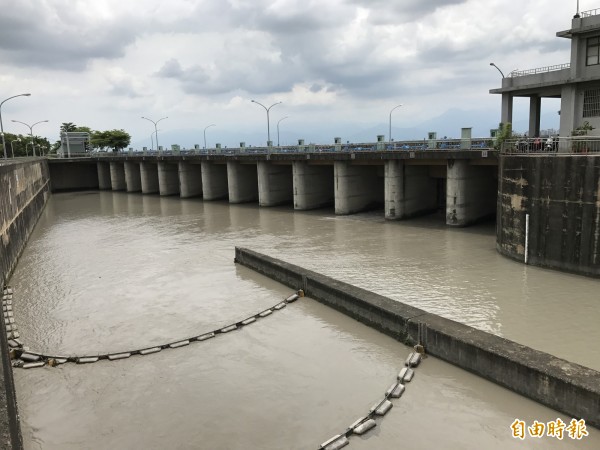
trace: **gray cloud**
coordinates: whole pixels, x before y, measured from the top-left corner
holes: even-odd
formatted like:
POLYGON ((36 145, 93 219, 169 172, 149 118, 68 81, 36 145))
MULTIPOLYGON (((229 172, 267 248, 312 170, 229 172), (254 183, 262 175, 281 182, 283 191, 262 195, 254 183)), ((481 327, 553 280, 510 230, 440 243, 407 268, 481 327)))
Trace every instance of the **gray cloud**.
POLYGON ((79 15, 70 2, 45 2, 41 5, 28 1, 12 3, 11 8, 4 8, 0 20, 0 53, 3 60, 22 66, 31 66, 52 69, 83 70, 92 58, 116 58, 124 55, 126 46, 135 40, 135 31, 125 25, 129 19, 123 18, 93 22, 79 15))

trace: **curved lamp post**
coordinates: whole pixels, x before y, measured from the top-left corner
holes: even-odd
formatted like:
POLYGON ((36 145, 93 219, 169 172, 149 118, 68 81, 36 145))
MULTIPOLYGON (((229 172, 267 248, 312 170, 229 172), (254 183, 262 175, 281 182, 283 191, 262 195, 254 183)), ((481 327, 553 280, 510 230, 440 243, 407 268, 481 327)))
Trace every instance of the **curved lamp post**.
POLYGON ((204 138, 204 149, 207 149, 206 134, 206 130, 211 127, 216 126, 215 124, 211 124, 205 127, 203 132, 204 138))
POLYGON ((390 113, 389 114, 389 141, 391 144, 392 140, 391 131, 391 126, 392 112, 396 109, 404 105, 400 104, 398 104, 398 105, 391 109, 390 113))
POLYGON ((503 79, 504 78, 505 78, 504 74, 500 69, 495 63, 491 62, 490 65, 491 66, 495 67, 500 73, 503 79))
POLYGON ((13 160, 14 158, 14 152, 13 143, 19 141, 17 142, 21 142, 21 138, 17 138, 17 139, 11 141, 11 150, 13 160))
POLYGON ((17 95, 7 98, 1 102, 0 103, 0 132, 2 135, 2 141, 4 153, 4 159, 7 159, 7 154, 4 135, 3 128, 1 110, 3 104, 7 101, 14 98, 22 96, 29 96, 32 94, 28 93, 24 93, 26 94, 21 94, 17 95))
POLYGON ((16 123, 20 123, 26 126, 30 129, 30 133, 32 148, 32 156, 34 157, 36 156, 35 151, 34 140, 33 131, 33 127, 38 124, 42 123, 49 122, 49 120, 45 120, 39 121, 31 125, 27 124, 27 123, 16 120, 11 120, 11 121, 16 123))
POLYGON ((267 124, 268 136, 267 147, 271 140, 270 137, 270 126, 269 113, 270 109, 274 106, 283 103, 281 102, 277 102, 268 107, 268 108, 261 103, 257 101, 253 100, 250 101, 261 106, 265 109, 267 116, 267 124))
POLYGON ((279 148, 280 144, 280 140, 279 125, 280 122, 288 118, 290 116, 286 116, 282 118, 277 122, 277 133, 278 141, 277 145, 279 148))
POLYGON ((143 116, 141 118, 149 121, 153 123, 155 128, 156 140, 156 142, 157 152, 159 148, 158 141, 158 133, 157 124, 161 121, 168 118, 168 116, 162 118, 156 121, 153 121, 153 120, 143 116))

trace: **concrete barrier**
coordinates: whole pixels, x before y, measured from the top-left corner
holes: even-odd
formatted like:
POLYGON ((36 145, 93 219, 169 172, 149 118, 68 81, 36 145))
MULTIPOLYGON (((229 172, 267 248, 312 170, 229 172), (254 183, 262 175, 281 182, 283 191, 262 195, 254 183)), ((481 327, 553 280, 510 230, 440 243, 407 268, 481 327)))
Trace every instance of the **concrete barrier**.
POLYGON ((424 344, 427 353, 467 370, 572 417, 585 419, 587 423, 600 429, 600 372, 453 321, 303 268, 244 248, 235 248, 235 261, 295 289, 302 288, 307 295, 409 345, 424 344), (419 328, 424 339, 418 343, 419 328))

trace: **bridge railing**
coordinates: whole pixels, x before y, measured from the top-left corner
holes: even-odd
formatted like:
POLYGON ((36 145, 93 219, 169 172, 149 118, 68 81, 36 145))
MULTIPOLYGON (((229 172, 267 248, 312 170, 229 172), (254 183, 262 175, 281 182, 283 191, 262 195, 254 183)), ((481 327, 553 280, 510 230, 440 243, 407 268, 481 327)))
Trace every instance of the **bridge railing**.
MULTIPOLYGON (((71 158, 91 157, 95 158, 110 157, 153 156, 163 156, 222 155, 226 156, 239 155, 265 154, 332 153, 387 152, 420 151, 468 150, 493 149, 493 141, 489 138, 472 138, 470 139, 450 139, 424 140, 360 143, 311 144, 292 146, 221 148, 202 149, 158 150, 148 150, 142 151, 134 150, 116 151, 95 151, 83 153, 70 153, 71 158)), ((52 158, 65 158, 69 156, 65 155, 48 155, 52 158)))
POLYGON ((572 137, 536 138, 522 138, 510 139, 503 142, 501 148, 501 154, 581 154, 600 153, 600 137, 578 136, 572 137))
POLYGON ((570 63, 563 63, 565 64, 560 64, 531 69, 523 70, 514 70, 509 73, 508 77, 511 78, 523 76, 528 75, 532 75, 557 71, 570 68, 570 63))

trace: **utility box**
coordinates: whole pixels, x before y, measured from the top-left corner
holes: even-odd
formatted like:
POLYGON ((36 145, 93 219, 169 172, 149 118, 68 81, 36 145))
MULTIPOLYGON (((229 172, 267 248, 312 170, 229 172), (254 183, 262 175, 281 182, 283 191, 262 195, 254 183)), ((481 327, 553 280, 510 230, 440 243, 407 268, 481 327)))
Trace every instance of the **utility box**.
POLYGON ((246 144, 245 142, 241 142, 239 143, 240 153, 245 153, 246 151, 246 144))
POLYGON ((385 135, 377 135, 377 142, 376 149, 380 151, 385 149, 385 135))
POLYGON ((335 137, 334 140, 334 150, 337 151, 341 151, 341 137, 335 137))
POLYGON ((305 149, 305 143, 304 139, 298 139, 298 150, 299 152, 303 152, 305 149))
POLYGON ((461 131, 461 149, 470 149, 471 147, 471 138, 472 128, 468 127, 470 128, 462 128, 461 131))
POLYGON ((428 149, 436 149, 437 145, 437 132, 428 132, 428 149))

